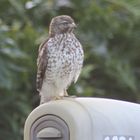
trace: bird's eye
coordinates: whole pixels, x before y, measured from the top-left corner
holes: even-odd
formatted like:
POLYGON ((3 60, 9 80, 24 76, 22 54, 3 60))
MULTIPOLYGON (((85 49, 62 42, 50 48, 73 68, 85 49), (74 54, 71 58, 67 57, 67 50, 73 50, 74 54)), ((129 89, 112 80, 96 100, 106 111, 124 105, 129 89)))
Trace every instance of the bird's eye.
POLYGON ((67 21, 63 21, 62 24, 67 25, 69 23, 67 21))

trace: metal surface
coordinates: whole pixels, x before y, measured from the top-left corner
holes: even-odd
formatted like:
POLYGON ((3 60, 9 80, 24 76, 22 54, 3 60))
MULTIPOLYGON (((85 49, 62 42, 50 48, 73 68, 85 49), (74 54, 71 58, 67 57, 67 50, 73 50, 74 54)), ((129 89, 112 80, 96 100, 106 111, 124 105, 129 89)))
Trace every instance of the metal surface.
POLYGON ((47 116, 43 116, 36 120, 33 124, 31 128, 31 132, 30 134, 31 140, 54 140, 52 139, 57 140, 69 140, 69 130, 67 124, 60 118, 56 116, 52 115, 45 115, 47 116))
POLYGON ((109 99, 93 98, 76 98, 72 99, 68 98, 63 100, 52 101, 41 105, 32 111, 28 117, 25 123, 24 134, 24 140, 81 140, 140 140, 140 105, 128 102, 109 99))

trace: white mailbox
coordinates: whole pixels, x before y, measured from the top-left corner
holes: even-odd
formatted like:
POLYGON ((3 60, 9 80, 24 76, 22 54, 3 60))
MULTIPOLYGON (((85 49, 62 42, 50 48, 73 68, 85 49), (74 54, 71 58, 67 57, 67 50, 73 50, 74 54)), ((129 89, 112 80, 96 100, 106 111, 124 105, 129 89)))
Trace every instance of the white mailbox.
POLYGON ((28 117, 25 123, 24 134, 24 140, 140 140, 140 105, 128 102, 108 99, 96 98, 77 98, 73 99, 67 98, 63 100, 52 101, 41 105, 32 111, 28 117))

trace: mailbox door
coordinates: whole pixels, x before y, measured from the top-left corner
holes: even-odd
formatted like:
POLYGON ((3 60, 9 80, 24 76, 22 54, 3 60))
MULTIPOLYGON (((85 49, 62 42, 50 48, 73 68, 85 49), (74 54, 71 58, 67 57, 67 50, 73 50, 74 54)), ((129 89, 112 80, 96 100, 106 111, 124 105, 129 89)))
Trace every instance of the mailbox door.
POLYGON ((65 120, 63 120, 57 116, 51 115, 48 115, 41 117, 34 122, 31 128, 30 139, 33 140, 70 140, 69 129, 67 125, 64 121, 65 120))

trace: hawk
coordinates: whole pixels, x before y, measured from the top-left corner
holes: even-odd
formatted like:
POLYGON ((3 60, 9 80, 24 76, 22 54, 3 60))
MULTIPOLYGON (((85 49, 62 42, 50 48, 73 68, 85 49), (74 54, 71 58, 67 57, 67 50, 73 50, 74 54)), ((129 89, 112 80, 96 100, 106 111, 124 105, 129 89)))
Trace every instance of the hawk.
POLYGON ((60 15, 62 16, 57 16, 52 19, 49 28, 49 35, 47 39, 40 45, 38 54, 37 65, 37 90, 40 94, 41 98, 41 102, 39 103, 44 103, 51 100, 56 99, 58 99, 64 96, 68 96, 67 91, 66 91, 71 84, 72 82, 76 82, 78 78, 82 68, 84 56, 82 47, 80 43, 76 37, 75 36, 73 32, 76 25, 73 19, 69 16, 65 15, 60 15))

